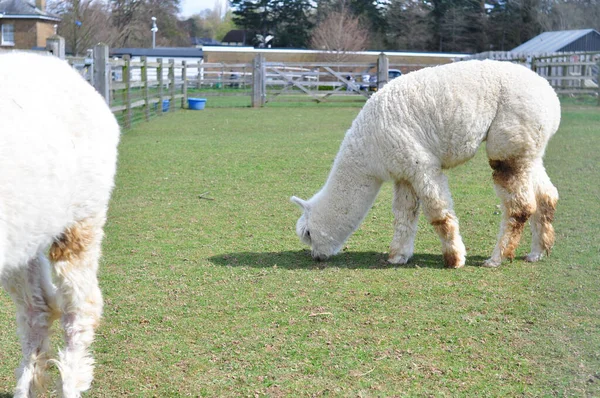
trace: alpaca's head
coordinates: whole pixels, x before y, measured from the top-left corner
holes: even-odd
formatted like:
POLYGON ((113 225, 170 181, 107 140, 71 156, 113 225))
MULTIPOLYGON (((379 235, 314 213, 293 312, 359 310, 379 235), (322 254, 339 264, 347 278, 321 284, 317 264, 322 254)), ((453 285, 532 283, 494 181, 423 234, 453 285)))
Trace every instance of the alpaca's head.
POLYGON ((296 232, 302 242, 310 246, 312 250, 312 258, 319 261, 327 260, 330 256, 334 255, 341 249, 344 240, 337 239, 333 236, 335 232, 335 226, 331 225, 327 222, 326 217, 321 217, 310 202, 293 196, 290 200, 299 206, 303 211, 302 216, 298 219, 296 227, 296 232))

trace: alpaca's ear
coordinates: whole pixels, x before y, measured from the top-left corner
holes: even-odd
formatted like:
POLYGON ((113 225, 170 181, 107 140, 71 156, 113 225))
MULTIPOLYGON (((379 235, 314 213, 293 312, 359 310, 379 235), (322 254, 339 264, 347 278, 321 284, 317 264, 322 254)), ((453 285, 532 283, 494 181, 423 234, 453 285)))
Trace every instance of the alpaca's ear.
POLYGON ((304 210, 308 209, 309 206, 307 201, 301 199, 295 196, 292 196, 290 199, 292 203, 294 203, 304 210))

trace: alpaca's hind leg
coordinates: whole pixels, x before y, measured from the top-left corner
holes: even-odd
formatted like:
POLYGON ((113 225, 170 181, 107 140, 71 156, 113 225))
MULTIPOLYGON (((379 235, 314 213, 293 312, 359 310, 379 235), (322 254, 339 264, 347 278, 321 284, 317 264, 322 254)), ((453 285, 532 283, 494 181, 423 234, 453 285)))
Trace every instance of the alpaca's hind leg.
POLYGON ((501 200, 502 214, 502 219, 497 243, 491 256, 483 265, 489 267, 496 267, 500 265, 502 260, 506 258, 512 260, 520 240, 525 223, 536 210, 536 204, 532 180, 531 165, 513 160, 490 160, 490 166, 492 167, 496 193, 501 200))
POLYGON ((411 184, 406 181, 399 181, 395 182, 393 207, 394 219, 394 236, 390 246, 390 252, 388 261, 393 264, 406 264, 413 254, 415 237, 417 229, 418 216, 419 212, 419 200, 411 184))
POLYGON ((36 391, 43 391, 48 384, 49 378, 47 373, 49 356, 49 340, 50 330, 53 320, 60 315, 57 311, 54 288, 52 284, 48 261, 41 252, 38 257, 29 261, 26 266, 9 273, 3 280, 3 284, 16 304, 18 332, 21 340, 23 358, 21 364, 16 373, 18 380, 14 397, 31 397, 36 395, 36 391))
POLYGON ((533 262, 540 260, 545 253, 549 253, 554 243, 554 229, 552 225, 554 214, 558 200, 558 192, 555 186, 551 182, 546 172, 540 159, 535 165, 532 172, 532 177, 537 207, 535 212, 530 219, 530 223, 532 235, 531 252, 524 258, 528 261, 533 262))
POLYGON ((59 388, 64 397, 79 397, 81 393, 89 388, 93 379, 93 358, 88 350, 94 338, 94 332, 99 323, 102 310, 102 297, 98 286, 97 273, 104 217, 97 217, 78 222, 67 229, 53 245, 50 251, 50 257, 54 264, 56 273, 60 307, 62 312, 61 322, 64 329, 65 347, 59 354, 59 359, 56 364, 60 372, 62 383, 59 388))
POLYGON ((451 268, 459 268, 465 265, 466 250, 459 232, 459 227, 458 220, 453 211, 453 204, 446 176, 439 171, 433 171, 420 176, 418 180, 413 181, 413 185, 422 203, 424 214, 435 229, 440 239, 442 246, 443 257, 445 266, 451 268))

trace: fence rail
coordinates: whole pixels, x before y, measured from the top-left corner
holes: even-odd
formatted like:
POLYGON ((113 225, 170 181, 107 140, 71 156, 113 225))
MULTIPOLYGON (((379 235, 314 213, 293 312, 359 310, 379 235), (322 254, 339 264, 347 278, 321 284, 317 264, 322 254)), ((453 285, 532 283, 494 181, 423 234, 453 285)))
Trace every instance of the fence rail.
POLYGON ((573 95, 598 95, 598 103, 600 107, 600 90, 599 83, 600 61, 600 52, 594 52, 539 53, 535 54, 529 54, 506 52, 487 52, 471 56, 470 59, 492 59, 516 62, 526 65, 542 77, 546 78, 558 94, 573 95))
MULTIPOLYGON (((151 61, 143 57, 139 60, 131 60, 128 56, 121 59, 109 59, 107 47, 99 45, 85 57, 68 58, 70 63, 103 94, 115 114, 120 117, 125 128, 129 127, 134 118, 148 119, 186 106, 190 96, 214 97, 219 96, 242 96, 250 99, 252 106, 259 107, 269 102, 304 99, 319 102, 344 100, 349 98, 363 101, 388 82, 388 70, 398 69, 404 74, 430 65, 390 65, 383 53, 376 63, 297 63, 267 62, 263 55, 257 55, 252 64, 232 63, 176 62, 172 59, 159 59, 151 61)), ((546 79, 559 94, 598 96, 598 106, 600 102, 599 74, 600 70, 600 53, 515 54, 511 53, 489 52, 470 57, 503 60, 524 64, 546 79)))

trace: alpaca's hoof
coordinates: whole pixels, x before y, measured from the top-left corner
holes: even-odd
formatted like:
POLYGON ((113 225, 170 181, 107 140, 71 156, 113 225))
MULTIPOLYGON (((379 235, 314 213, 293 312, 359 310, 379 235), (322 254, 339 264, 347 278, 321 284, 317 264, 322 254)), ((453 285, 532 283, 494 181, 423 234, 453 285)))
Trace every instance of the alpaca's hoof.
POLYGON ((496 268, 500 266, 501 265, 501 261, 497 261, 491 258, 487 260, 481 265, 484 267, 492 268, 496 268))
POLYGON ((397 254, 395 255, 390 255, 387 261, 391 264, 398 265, 402 265, 407 264, 411 256, 407 255, 397 254))
POLYGON ((525 257, 525 261, 530 262, 536 262, 542 259, 543 255, 542 253, 530 253, 526 256, 525 257))
POLYGON ((454 252, 446 252, 443 255, 444 265, 447 269, 448 268, 456 269, 464 267, 466 260, 465 255, 454 252))

